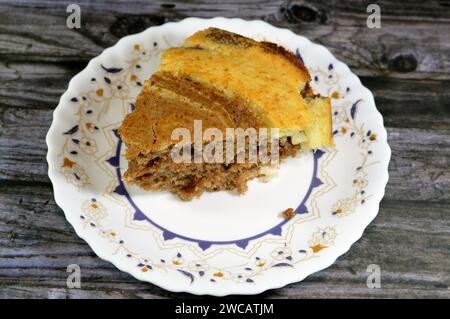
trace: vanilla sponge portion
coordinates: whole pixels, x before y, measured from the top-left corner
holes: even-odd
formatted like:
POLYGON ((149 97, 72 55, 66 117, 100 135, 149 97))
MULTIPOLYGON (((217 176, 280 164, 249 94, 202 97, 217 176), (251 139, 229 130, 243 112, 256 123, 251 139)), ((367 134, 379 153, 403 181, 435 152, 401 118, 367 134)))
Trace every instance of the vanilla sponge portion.
POLYGON ((229 32, 214 28, 209 28, 198 32, 188 38, 182 48, 173 48, 166 51, 161 61, 160 71, 169 72, 177 76, 190 78, 196 81, 214 86, 230 95, 239 96, 248 101, 256 113, 264 114, 265 119, 269 121, 269 126, 279 128, 281 137, 290 136, 294 142, 301 143, 305 149, 313 149, 333 145, 331 131, 331 112, 329 99, 313 94, 308 84, 311 79, 309 73, 303 64, 296 58, 294 54, 275 44, 267 42, 260 42, 229 32))

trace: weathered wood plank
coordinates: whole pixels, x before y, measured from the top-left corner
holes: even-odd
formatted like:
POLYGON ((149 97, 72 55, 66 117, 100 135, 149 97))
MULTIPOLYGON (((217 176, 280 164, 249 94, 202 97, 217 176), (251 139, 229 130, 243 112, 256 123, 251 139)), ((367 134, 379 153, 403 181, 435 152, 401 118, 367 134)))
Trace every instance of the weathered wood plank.
POLYGON ((450 129, 450 89, 450 81, 422 80, 400 79, 394 79, 386 77, 361 77, 362 84, 369 88, 374 95, 377 108, 382 113, 385 126, 392 128, 406 128, 435 129, 450 129))
MULTIPOLYGON (((101 299, 134 298, 136 297, 124 292, 91 290, 59 288, 53 288, 34 286, 20 286, 12 284, 12 285, 0 289, 0 298, 5 299, 101 299)), ((148 298, 154 298, 150 293, 148 298)))
MULTIPOLYGON (((375 77, 362 77, 361 79, 364 85, 371 89, 375 96, 378 107, 384 116, 385 125, 389 127, 430 128, 445 128, 450 129, 450 90, 450 81, 402 79, 395 79, 375 77)), ((71 78, 85 67, 85 62, 66 65, 39 62, 31 63, 27 62, 19 63, 0 63, 0 107, 54 109, 58 103, 60 96, 64 93, 71 78)))
POLYGON ((63 66, 49 63, 4 63, 0 62, 0 107, 29 108, 43 108, 51 109, 55 108, 58 103, 60 97, 66 89, 71 78, 85 67, 85 63, 78 65, 67 65, 63 66))
POLYGON ((45 138, 49 125, 52 119, 52 110, 31 109, 27 111, 23 109, 6 108, 0 108, 0 118, 2 118, 0 126, 0 180, 7 179, 13 179, 35 181, 49 181, 45 176, 47 171, 45 158, 46 154, 46 149, 45 138), (24 154, 21 150, 25 150, 24 154))
MULTIPOLYGON (((348 284, 344 288, 341 284, 331 285, 324 283, 316 285, 310 285, 305 282, 299 287, 287 287, 254 296, 235 296, 240 299, 253 300, 264 298, 280 298, 284 299, 305 298, 398 298, 398 297, 415 299, 428 298, 448 298, 448 293, 443 289, 438 290, 405 288, 401 289, 392 288, 374 289, 369 289, 360 285, 348 284)), ((151 288, 134 291, 110 289, 105 290, 85 289, 76 289, 58 288, 35 286, 24 286, 12 285, 0 290, 0 298, 4 298, 8 299, 13 298, 30 299, 34 298, 83 299, 132 299, 141 298, 145 299, 166 298, 174 298, 178 299, 189 298, 205 298, 180 293, 176 294, 168 292, 159 294, 153 292, 151 288)))
POLYGON ((385 198, 389 199, 422 200, 449 200, 450 178, 450 147, 449 130, 443 130, 395 129, 388 129, 388 140, 392 150, 392 155, 389 167, 389 172, 390 176, 386 191, 385 198))
POLYGON ((72 76, 82 70, 90 59, 125 35, 138 32, 148 27, 190 16, 206 17, 221 16, 264 20, 277 26, 288 28, 326 46, 340 59, 347 63, 375 95, 378 107, 383 114, 393 152, 390 168, 390 180, 378 216, 358 242, 330 268, 308 277, 305 281, 249 298, 366 297, 450 298, 450 260, 448 256, 450 225, 450 113, 448 88, 450 83, 450 5, 443 1, 412 2, 398 1, 377 1, 382 11, 382 29, 375 30, 365 27, 367 1, 284 0, 236 1, 232 0, 160 1, 137 0, 132 2, 117 0, 97 1, 77 0, 82 9, 82 29, 70 31, 65 25, 67 4, 54 0, 0 0, 0 298, 183 298, 191 295, 170 293, 153 285, 138 281, 95 256, 86 243, 78 238, 53 199, 52 188, 47 177, 45 135, 51 122, 51 113, 72 76), (73 262, 82 267, 82 290, 67 290, 66 285, 66 266, 73 262), (382 289, 368 289, 365 284, 367 264, 380 264, 382 272, 382 289))
MULTIPOLYGON (((446 200, 450 199, 450 152, 450 141, 448 137, 448 130, 433 130, 397 128, 388 128, 389 140, 393 153, 390 168, 390 179, 385 196, 389 199, 435 200, 446 200)), ((45 136, 52 117, 52 111, 40 109, 26 109, 0 108, 0 180, 11 180, 48 182, 47 173, 45 136), (25 130, 22 123, 29 123, 25 130)))
POLYGON ((251 19, 262 19, 277 26, 286 27, 317 42, 324 44, 340 59, 346 62, 357 74, 367 76, 389 76, 399 78, 420 78, 449 79, 450 64, 448 58, 450 50, 450 36, 447 31, 450 26, 450 8, 437 2, 411 5, 403 2, 379 1, 382 11, 382 29, 368 29, 365 24, 367 16, 366 5, 358 1, 334 1, 330 4, 326 1, 262 1, 256 4, 251 1, 236 2, 218 1, 214 3, 199 1, 187 3, 176 1, 171 2, 175 7, 165 5, 162 1, 139 1, 131 5, 118 1, 102 2, 93 2, 81 1, 83 26, 78 30, 71 30, 66 27, 65 22, 67 15, 64 4, 50 1, 39 4, 35 1, 23 1, 16 5, 13 1, 4 1, 0 6, 2 17, 0 21, 0 57, 9 61, 47 61, 52 62, 87 61, 100 53, 102 49, 115 43, 122 36, 140 31, 152 25, 158 25, 168 21, 176 21, 188 16, 209 17, 217 16, 240 17, 251 19))
MULTIPOLYGON (((375 297, 392 297, 400 294, 406 297, 450 297, 448 287, 450 283, 450 262, 447 255, 450 244, 450 202, 435 202, 383 201, 379 215, 366 231, 363 237, 334 265, 326 270, 314 274, 301 283, 290 285, 285 288, 265 293, 265 297, 340 297, 344 296, 375 297), (365 285, 367 276, 366 267, 373 263, 380 265, 382 272, 382 290, 370 290, 365 285), (408 244, 398 246, 399 242, 408 244)), ((0 189, 0 244, 2 248, 0 252, 0 282, 6 289, 0 289, 0 296, 25 296, 86 297, 98 293, 98 297, 172 297, 175 295, 149 284, 140 282, 128 275, 115 269, 112 265, 99 259, 82 240, 78 238, 53 200, 51 187, 39 185, 24 185, 10 186, 1 184, 0 189), (67 276, 66 266, 73 263, 80 265, 82 272, 82 291, 64 289, 67 276)))

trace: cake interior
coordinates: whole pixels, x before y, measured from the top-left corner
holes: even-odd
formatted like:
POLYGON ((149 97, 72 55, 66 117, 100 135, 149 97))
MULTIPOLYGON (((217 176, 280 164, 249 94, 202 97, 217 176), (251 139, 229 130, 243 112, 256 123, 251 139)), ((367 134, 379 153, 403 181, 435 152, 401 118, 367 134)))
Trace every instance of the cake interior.
MULTIPOLYGON (((270 164, 260 162, 252 163, 248 163, 248 147, 245 147, 245 153, 246 162, 242 163, 237 163, 237 153, 234 157, 233 163, 175 163, 171 157, 171 147, 158 154, 140 155, 130 160, 128 169, 124 175, 124 180, 131 184, 136 184, 147 190, 158 191, 169 191, 175 193, 183 200, 190 200, 201 195, 205 191, 235 190, 239 194, 247 192, 247 181, 254 178, 262 176, 261 167, 270 167, 270 164)), ((279 141, 279 159, 282 160, 288 157, 298 155, 301 148, 299 144, 293 145, 290 138, 284 138, 279 141)), ((191 152, 194 153, 194 146, 191 144, 191 152)))
MULTIPOLYGON (((137 185, 146 190, 157 191, 167 191, 175 193, 183 200, 190 200, 201 195, 205 191, 235 190, 239 195, 247 191, 247 181, 257 177, 269 178, 272 164, 259 161, 254 162, 248 161, 249 144, 245 143, 245 163, 237 163, 238 154, 235 148, 234 160, 228 163, 224 161, 213 163, 175 163, 171 156, 171 150, 178 143, 172 139, 171 133, 178 127, 188 128, 190 135, 194 135, 193 123, 197 120, 202 120, 204 130, 208 128, 219 128, 223 133, 228 128, 253 128, 257 131, 262 128, 270 128, 272 124, 264 119, 264 115, 252 111, 251 101, 227 94, 213 87, 193 81, 192 79, 175 77, 168 72, 157 72, 145 84, 145 88, 138 97, 136 110, 127 116, 119 132, 127 147, 125 156, 128 161, 128 169, 122 177, 127 183, 137 185)), ((303 132, 294 131, 295 134, 281 134, 278 143, 278 160, 297 155, 300 151, 307 152, 310 148, 303 132)), ((314 95, 308 85, 299 94, 311 103, 323 101, 321 97, 314 95)), ((272 145, 269 143, 266 147, 269 151, 272 145)), ((195 149, 191 144, 191 154, 195 149)), ((225 141, 223 147, 227 146, 225 141)))
MULTIPOLYGON (((191 136, 195 135, 195 121, 202 121, 202 132, 209 128, 219 129, 224 135, 216 138, 223 141, 226 132, 229 128, 246 130, 253 129, 258 133, 262 129, 279 129, 279 140, 272 140, 267 150, 276 145, 279 160, 313 149, 333 145, 331 133, 331 105, 329 99, 315 94, 309 84, 311 78, 309 72, 293 53, 273 43, 257 41, 219 29, 209 28, 191 35, 181 47, 168 49, 162 57, 159 68, 145 83, 135 103, 136 109, 127 115, 118 131, 127 148, 125 155, 129 165, 123 177, 127 183, 137 185, 146 190, 175 192, 184 201, 200 196, 204 191, 236 190, 239 194, 247 191, 247 181, 256 177, 271 177, 271 167, 279 163, 267 163, 259 158, 255 161, 238 161, 242 154, 233 154, 233 160, 209 162, 175 162, 171 156, 173 148, 181 146, 173 138, 173 132, 179 128, 186 129, 191 136)), ((189 147, 187 153, 196 153, 191 141, 183 141, 183 147, 189 147)), ((201 142, 206 146, 216 141, 207 138, 201 142)), ((245 145, 245 157, 249 156, 249 145, 245 145)))

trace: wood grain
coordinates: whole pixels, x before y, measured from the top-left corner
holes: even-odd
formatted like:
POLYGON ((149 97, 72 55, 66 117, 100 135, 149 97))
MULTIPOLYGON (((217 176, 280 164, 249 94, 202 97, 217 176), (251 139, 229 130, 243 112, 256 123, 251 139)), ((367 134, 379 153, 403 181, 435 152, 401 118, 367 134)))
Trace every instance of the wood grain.
MULTIPOLYGON (((450 200, 450 150, 450 140, 448 136, 448 130, 440 129, 388 128, 388 140, 394 154, 389 167, 390 180, 387 187, 386 198, 391 199, 450 200)), ((47 165, 44 159, 46 154, 45 136, 52 118, 52 111, 35 108, 30 109, 4 108, 0 114, 0 123, 2 130, 0 137, 0 181, 34 181, 43 183, 48 182, 47 171, 47 165), (22 126, 23 122, 29 123, 28 129, 24 131, 22 126)))
MULTIPOLYGON (((427 128, 431 126, 435 128, 450 129, 450 90, 450 81, 445 80, 413 79, 395 79, 385 76, 381 77, 361 76, 362 83, 371 89, 377 101, 377 106, 384 116, 386 125, 390 127, 415 128, 427 128)), ((0 106, 6 108, 11 107, 23 109, 54 109, 58 103, 60 97, 66 89, 69 81, 74 75, 84 69, 87 63, 83 62, 78 64, 72 63, 61 64, 45 62, 0 62, 0 106)))
POLYGON ((82 70, 89 60, 123 36, 141 31, 148 27, 193 16, 202 17, 222 16, 264 20, 276 26, 288 28, 328 47, 336 57, 348 64, 374 94, 377 106, 383 115, 392 151, 392 158, 389 169, 390 178, 379 214, 360 240, 330 268, 314 274, 304 281, 248 298, 354 297, 359 298, 450 298, 450 92, 450 4, 446 1, 377 1, 382 11, 382 29, 366 28, 366 7, 371 1, 234 0, 158 1, 139 0, 77 1, 82 10, 82 29, 72 31, 66 27, 66 4, 55 0, 0 0, 0 298, 185 298, 191 295, 170 293, 153 285, 138 281, 97 257, 83 240, 78 238, 53 199, 52 187, 47 176, 45 136, 52 120, 52 112, 71 77, 82 70), (73 263, 80 264, 82 271, 82 290, 66 289, 66 266, 73 263), (380 264, 382 271, 382 289, 366 288, 367 266, 373 263, 380 264))
MULTIPOLYGON (((265 297, 388 297, 392 297, 398 294, 404 297, 448 297, 448 288, 450 281, 447 258, 450 241, 450 220, 446 217, 450 212, 450 201, 433 202, 415 201, 383 200, 380 214, 366 231, 362 239, 356 243, 348 253, 341 257, 335 265, 321 272, 312 275, 302 283, 290 285, 285 288, 265 293, 265 297), (365 284, 367 278, 366 267, 372 263, 380 264, 383 273, 381 289, 369 290, 365 284)), ((52 190, 49 185, 1 185, 0 200, 0 243, 2 247, 0 254, 0 282, 8 289, 0 289, 0 297, 25 296, 45 297, 51 295, 66 297, 110 297, 173 297, 176 295, 149 284, 138 282, 128 275, 118 271, 110 264, 99 259, 83 241, 75 236, 72 227, 66 222, 62 212, 53 201, 52 190), (66 266, 74 263, 80 265, 82 272, 82 291, 66 290, 66 266), (8 213, 14 209, 14 214, 8 213)))
POLYGON ((68 29, 65 25, 67 15, 64 4, 58 1, 44 1, 28 0, 19 2, 3 0, 0 4, 2 15, 0 22, 0 57, 5 60, 23 61, 72 62, 87 61, 99 54, 104 47, 112 46, 121 36, 141 31, 150 26, 157 25, 191 16, 203 17, 222 16, 264 20, 276 26, 288 28, 317 42, 326 45, 338 58, 343 60, 360 75, 369 76, 380 76, 388 74, 395 78, 418 78, 449 79, 450 64, 448 60, 450 45, 448 29, 450 24, 450 6, 446 6, 444 2, 432 1, 423 4, 394 1, 377 1, 382 9, 382 29, 370 29, 366 27, 366 5, 362 5, 360 1, 240 1, 194 1, 187 3, 173 1, 174 8, 161 1, 135 1, 130 5, 124 1, 106 1, 102 2, 78 1, 82 11, 82 28, 75 30, 68 29))

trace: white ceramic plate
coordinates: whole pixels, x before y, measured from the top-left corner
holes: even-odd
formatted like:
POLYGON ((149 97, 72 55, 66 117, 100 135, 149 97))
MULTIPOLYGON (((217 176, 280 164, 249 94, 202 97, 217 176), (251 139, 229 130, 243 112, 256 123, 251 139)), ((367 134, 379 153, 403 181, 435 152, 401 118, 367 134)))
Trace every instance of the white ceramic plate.
POLYGON ((87 241, 97 255, 140 280, 147 281, 172 291, 223 296, 229 294, 254 294, 301 280, 313 273, 329 266, 354 243, 377 214, 387 181, 390 153, 382 118, 376 108, 372 94, 349 69, 325 48, 287 30, 276 28, 264 22, 222 18, 206 19, 189 18, 182 21, 150 28, 141 33, 125 37, 90 62, 86 68, 71 80, 54 113, 53 123, 47 135, 49 175, 54 187, 55 199, 80 237, 87 241), (190 202, 180 201, 174 194, 144 192, 137 188, 124 185, 119 178, 128 165, 121 155, 124 148, 115 131, 133 104, 143 82, 156 70, 162 52, 169 47, 179 46, 190 34, 210 26, 220 27, 259 40, 263 39, 277 43, 295 52, 311 71, 313 89, 332 98, 335 148, 291 159, 282 164, 277 176, 267 183, 256 180, 250 182, 248 191, 243 197, 226 192, 208 193, 190 202), (280 216, 281 211, 291 207, 296 209, 295 217, 287 221, 280 216))

